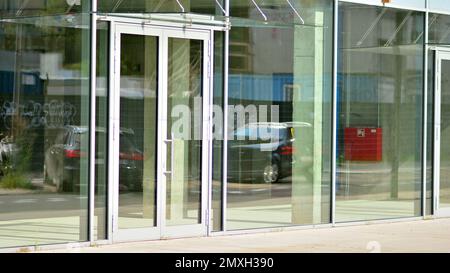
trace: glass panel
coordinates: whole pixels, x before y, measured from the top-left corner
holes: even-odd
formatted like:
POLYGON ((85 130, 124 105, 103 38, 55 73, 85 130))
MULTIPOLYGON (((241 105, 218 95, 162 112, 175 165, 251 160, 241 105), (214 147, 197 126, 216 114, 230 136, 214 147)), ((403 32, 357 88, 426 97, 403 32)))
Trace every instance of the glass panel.
POLYGON ((214 37, 214 71, 213 110, 213 170, 212 203, 212 211, 213 231, 221 231, 223 226, 222 220, 223 206, 222 202, 223 184, 223 156, 224 122, 223 117, 224 91, 223 84, 224 76, 223 72, 224 68, 224 32, 215 32, 214 37))
MULTIPOLYGON (((77 25, 64 25, 54 26, 50 18, 41 18, 40 24, 30 23, 22 19, 0 22, 0 197, 0 247, 13 247, 29 245, 54 244, 87 240, 88 214, 88 202, 89 106, 89 70, 90 34, 88 30, 89 17, 73 16, 77 19, 77 25)), ((67 15, 59 17, 67 21, 67 15)))
POLYGON ((440 163, 440 185, 439 194, 439 208, 450 208, 450 60, 442 60, 441 65, 441 124, 440 163))
POLYGON ((166 224, 169 226, 201 223, 201 207, 202 141, 202 92, 203 60, 203 41, 173 38, 168 38, 168 45, 168 125, 167 141, 168 139, 167 168, 172 171, 172 175, 167 175, 166 192, 166 224))
POLYGON ((171 0, 167 1, 157 0, 98 0, 98 9, 100 12, 117 13, 190 13, 188 12, 214 15, 224 15, 222 10, 224 7, 223 0, 171 0))
POLYGON ((417 216, 421 215, 422 161, 423 95, 424 45, 423 34, 424 14, 420 12, 393 9, 344 3, 340 3, 339 26, 338 85, 338 138, 336 216, 338 222, 370 220, 417 216))
POLYGON ((31 0, 0 0, 0 17, 11 17, 34 16, 39 16, 55 14, 69 14, 84 12, 89 12, 91 5, 91 0, 31 0))
POLYGON ((156 226, 156 184, 157 128, 158 46, 158 37, 135 35, 122 35, 121 44, 120 107, 119 179, 119 229, 148 227, 156 226))
POLYGON ((432 44, 450 44, 450 15, 446 15, 434 14, 430 13, 429 16, 429 43, 432 44))
POLYGON ((333 8, 332 1, 291 1, 300 4, 302 17, 308 22, 308 26, 293 24, 299 20, 290 8, 287 1, 257 1, 268 18, 268 23, 260 23, 261 15, 251 1, 232 1, 232 15, 240 18, 233 17, 230 35, 230 63, 228 109, 229 122, 228 126, 227 229, 230 230, 328 223, 330 219, 330 209, 331 123, 333 8), (288 18, 280 24, 277 18, 288 18))
POLYGON ((96 137, 96 167, 95 172, 96 176, 95 183, 95 206, 94 235, 97 240, 107 239, 107 207, 108 201, 107 197, 108 173, 108 126, 109 112, 108 108, 109 88, 108 82, 109 70, 109 44, 108 23, 100 21, 97 25, 97 71, 96 124, 97 128, 96 137))

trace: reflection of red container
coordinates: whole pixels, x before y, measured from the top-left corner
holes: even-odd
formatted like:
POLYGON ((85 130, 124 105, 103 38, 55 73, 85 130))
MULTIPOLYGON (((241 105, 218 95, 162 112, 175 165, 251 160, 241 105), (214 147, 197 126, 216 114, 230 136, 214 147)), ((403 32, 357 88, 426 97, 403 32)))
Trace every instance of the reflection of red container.
POLYGON ((346 128, 344 133, 345 155, 345 160, 354 161, 382 161, 382 128, 346 128))

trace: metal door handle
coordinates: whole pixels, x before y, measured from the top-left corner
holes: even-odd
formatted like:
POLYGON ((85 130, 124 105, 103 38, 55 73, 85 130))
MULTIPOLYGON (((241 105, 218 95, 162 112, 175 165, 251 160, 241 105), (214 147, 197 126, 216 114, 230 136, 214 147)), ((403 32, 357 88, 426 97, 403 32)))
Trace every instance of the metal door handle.
MULTIPOLYGON (((171 139, 166 139, 165 141, 166 145, 169 145, 170 142, 171 146, 170 161, 170 171, 167 170, 167 163, 166 165, 166 169, 164 173, 164 174, 169 175, 169 173, 171 177, 171 181, 173 181, 174 173, 174 135, 172 132, 171 139)), ((167 152, 167 149, 166 150, 167 152)))

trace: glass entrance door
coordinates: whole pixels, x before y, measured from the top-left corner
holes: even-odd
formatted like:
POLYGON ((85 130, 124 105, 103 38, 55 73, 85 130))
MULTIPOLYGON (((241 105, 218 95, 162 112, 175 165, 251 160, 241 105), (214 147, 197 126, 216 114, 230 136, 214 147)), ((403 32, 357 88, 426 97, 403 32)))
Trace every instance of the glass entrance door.
POLYGON ((209 31, 187 30, 136 26, 128 24, 117 24, 115 32, 115 57, 112 117, 113 178, 114 184, 113 240, 120 241, 206 235, 206 227, 208 167, 208 131, 207 114, 210 82, 208 70, 210 66, 208 61, 210 35, 209 31))
POLYGON ((438 216, 450 216, 450 53, 442 52, 438 52, 437 55, 436 82, 435 103, 436 107, 435 122, 436 135, 435 142, 435 186, 435 214, 438 216))

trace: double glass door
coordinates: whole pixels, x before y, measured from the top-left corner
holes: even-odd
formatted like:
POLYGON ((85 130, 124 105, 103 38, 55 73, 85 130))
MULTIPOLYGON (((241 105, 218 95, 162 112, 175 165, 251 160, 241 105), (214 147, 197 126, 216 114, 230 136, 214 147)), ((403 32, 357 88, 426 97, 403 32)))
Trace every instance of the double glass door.
POLYGON ((114 91, 112 105, 112 142, 114 194, 113 199, 113 240, 119 241, 205 235, 207 231, 206 227, 208 166, 208 125, 209 77, 210 35, 209 31, 153 27, 145 27, 141 25, 116 24, 114 41, 114 91))
POLYGON ((438 52, 436 54, 436 67, 435 90, 435 135, 434 184, 435 200, 434 205, 435 215, 440 216, 450 216, 450 52, 438 52))

